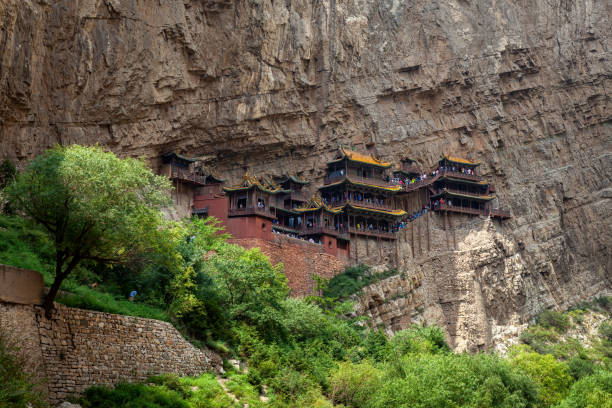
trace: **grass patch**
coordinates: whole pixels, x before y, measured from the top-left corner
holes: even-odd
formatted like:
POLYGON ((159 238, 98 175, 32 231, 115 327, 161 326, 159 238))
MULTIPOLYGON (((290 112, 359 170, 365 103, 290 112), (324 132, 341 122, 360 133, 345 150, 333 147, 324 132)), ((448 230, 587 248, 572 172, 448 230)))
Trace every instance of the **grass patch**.
POLYGON ((118 299, 115 295, 98 291, 82 285, 71 286, 67 289, 71 292, 64 292, 57 297, 56 301, 67 306, 72 307, 109 313, 139 317, 166 321, 170 321, 169 315, 163 310, 146 304, 135 302, 131 302, 126 299, 118 299))

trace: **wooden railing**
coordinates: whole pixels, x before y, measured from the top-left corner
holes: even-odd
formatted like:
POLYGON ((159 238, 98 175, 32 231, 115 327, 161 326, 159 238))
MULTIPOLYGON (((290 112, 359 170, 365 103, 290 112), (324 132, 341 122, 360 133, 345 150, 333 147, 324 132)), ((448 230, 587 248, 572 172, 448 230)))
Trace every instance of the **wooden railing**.
POLYGON ((440 189, 436 191, 434 195, 437 195, 442 193, 445 191, 451 193, 464 195, 476 197, 485 197, 490 195, 490 193, 484 192, 470 192, 458 189, 454 189, 446 187, 444 189, 440 189))
POLYGON ((351 199, 342 199, 342 200, 330 203, 329 205, 332 207, 343 206, 347 204, 351 204, 356 206, 374 209, 384 210, 391 211, 394 209, 392 205, 383 203, 384 204, 379 204, 373 201, 359 200, 351 199))
POLYGON ((312 227, 302 226, 300 230, 300 234, 305 235, 309 235, 326 234, 335 236, 337 235, 344 234, 348 233, 348 228, 344 227, 340 228, 336 228, 331 226, 314 226, 312 227))
POLYGON ((258 207, 246 207, 244 208, 230 208, 228 212, 228 216, 238 216, 259 215, 265 217, 271 218, 275 218, 275 214, 265 207, 264 208, 258 207))
POLYGON ((368 184, 380 187, 391 187, 395 185, 390 182, 388 182, 380 178, 359 176, 355 173, 350 172, 344 175, 337 174, 330 176, 326 176, 324 180, 324 185, 328 185, 342 180, 347 179, 354 182, 364 184, 368 184))
MULTIPOLYGON (((413 191, 426 186, 430 185, 436 181, 443 176, 453 177, 473 181, 481 181, 481 177, 477 175, 472 175, 459 172, 455 171, 444 170, 440 170, 437 174, 433 176, 429 173, 425 179, 419 180, 414 183, 402 184, 404 191, 413 191)), ((397 185, 401 183, 395 182, 394 184, 397 185)))
POLYGON ((193 173, 177 167, 172 166, 171 171, 171 179, 173 179, 190 182, 196 184, 202 185, 206 185, 206 176, 197 175, 193 173))
POLYGON ((511 218, 510 211, 502 209, 491 209, 487 208, 481 209, 477 209, 470 207, 457 206, 453 205, 442 204, 434 207, 433 210, 436 211, 445 211, 475 215, 479 215, 500 218, 511 218))

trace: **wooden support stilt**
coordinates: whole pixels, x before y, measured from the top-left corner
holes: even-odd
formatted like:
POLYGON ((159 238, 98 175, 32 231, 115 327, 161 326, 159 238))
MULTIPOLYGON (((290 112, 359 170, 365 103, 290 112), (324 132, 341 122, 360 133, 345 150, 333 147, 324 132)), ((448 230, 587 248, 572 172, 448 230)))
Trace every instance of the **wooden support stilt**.
POLYGON ((449 227, 451 230, 453 241, 453 249, 456 250, 456 239, 455 232, 456 234, 454 227, 452 223, 452 214, 451 217, 449 219, 449 227))
POLYGON ((399 245, 396 239, 395 242, 395 268, 398 269, 399 269, 400 262, 399 257, 399 251, 398 247, 399 245))
POLYGON ((446 240, 447 248, 447 250, 450 249, 449 243, 448 230, 447 226, 448 222, 448 212, 446 211, 444 211, 444 228, 446 240))
POLYGON ((419 218, 421 217, 417 218, 418 226, 418 235, 419 251, 419 255, 422 255, 422 247, 421 234, 422 236, 421 229, 421 224, 422 224, 420 220, 422 220, 419 218))
POLYGON ((413 259, 415 256, 414 239, 414 222, 411 222, 411 245, 413 259))
MULTIPOLYGON (((427 250, 429 254, 431 252, 430 233, 430 209, 428 209, 427 212, 427 250)), ((427 200, 427 205, 430 205, 430 200, 429 191, 427 188, 426 192, 427 200)))

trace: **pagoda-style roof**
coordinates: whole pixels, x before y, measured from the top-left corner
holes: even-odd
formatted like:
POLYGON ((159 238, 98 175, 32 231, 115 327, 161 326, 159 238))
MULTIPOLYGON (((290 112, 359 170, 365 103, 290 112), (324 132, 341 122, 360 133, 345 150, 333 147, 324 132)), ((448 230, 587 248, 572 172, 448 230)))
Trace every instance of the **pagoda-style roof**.
POLYGON ((307 204, 303 207, 294 208, 293 211, 300 213, 312 212, 320 210, 324 210, 335 214, 340 213, 344 207, 339 207, 333 208, 329 207, 325 204, 320 196, 314 195, 307 204))
POLYGON ((164 153, 161 156, 164 162, 167 163, 172 161, 173 159, 177 161, 188 163, 199 161, 199 159, 195 158, 190 158, 172 151, 164 153))
POLYGON ((482 195, 456 192, 447 190, 448 189, 444 189, 440 193, 430 196, 433 198, 441 196, 445 196, 461 198, 468 199, 483 201, 489 201, 494 199, 496 195, 490 194, 482 195))
POLYGON ((319 187, 320 190, 327 189, 341 185, 344 183, 348 183, 353 185, 377 189, 386 191, 391 192, 398 192, 402 190, 402 187, 398 185, 391 185, 383 186, 359 181, 354 181, 350 179, 350 175, 338 181, 333 183, 332 183, 319 187))
POLYGON ((290 190, 283 190, 280 186, 268 183, 264 181, 260 181, 258 178, 251 176, 247 172, 243 178, 242 182, 236 185, 222 188, 226 192, 246 191, 255 188, 263 192, 271 194, 290 193, 290 190))
POLYGON ((226 179, 220 177, 215 171, 210 168, 206 166, 202 166, 196 169, 203 175, 208 178, 217 183, 222 183, 226 181, 226 179))
POLYGON ((462 158, 454 157, 449 155, 445 155, 443 154, 441 160, 440 158, 440 162, 445 161, 461 165, 476 166, 478 166, 482 163, 462 158))
POLYGON ((349 208, 356 210, 368 212, 390 216, 395 217, 402 217, 407 214, 404 210, 398 209, 377 209, 369 207, 361 206, 357 205, 353 203, 348 203, 339 207, 334 207, 333 210, 345 210, 349 208))
POLYGON ((293 182, 297 184, 306 185, 307 185, 311 183, 310 181, 301 179, 294 175, 288 174, 286 174, 276 178, 278 180, 277 182, 278 184, 282 184, 288 182, 293 182))
POLYGON ((392 163, 390 162, 384 162, 379 159, 372 156, 373 155, 364 154, 348 150, 343 147, 340 147, 338 157, 327 164, 338 163, 346 159, 353 162, 375 166, 383 168, 387 168, 391 167, 392 163))

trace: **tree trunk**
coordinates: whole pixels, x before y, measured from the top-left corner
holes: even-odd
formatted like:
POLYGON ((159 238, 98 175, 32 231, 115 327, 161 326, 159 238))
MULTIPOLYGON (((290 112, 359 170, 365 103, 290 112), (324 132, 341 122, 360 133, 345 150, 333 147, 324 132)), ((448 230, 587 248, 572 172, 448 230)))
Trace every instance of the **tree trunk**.
POLYGON ((65 272, 62 272, 62 268, 64 263, 64 259, 63 254, 58 254, 56 257, 56 270, 55 279, 48 292, 43 303, 43 308, 45 311, 45 317, 51 320, 53 307, 53 303, 55 299, 63 281, 71 272, 76 266, 79 262, 81 258, 75 255, 67 266, 65 272))
POLYGON ((54 300, 65 277, 61 275, 56 275, 56 278, 51 286, 49 291, 45 297, 43 304, 43 307, 45 311, 45 317, 50 320, 52 316, 53 304, 54 300))

